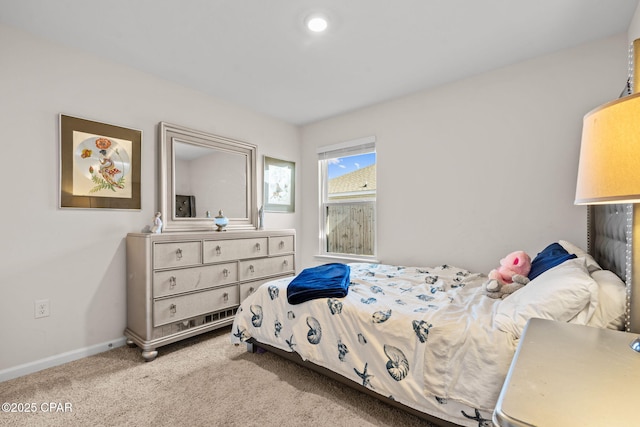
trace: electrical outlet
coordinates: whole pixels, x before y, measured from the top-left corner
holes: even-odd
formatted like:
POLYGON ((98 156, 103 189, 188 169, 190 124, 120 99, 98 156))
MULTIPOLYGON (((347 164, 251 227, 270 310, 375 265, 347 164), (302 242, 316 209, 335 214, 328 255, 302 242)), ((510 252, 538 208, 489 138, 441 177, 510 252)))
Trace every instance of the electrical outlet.
POLYGON ((43 300, 36 300, 34 304, 35 306, 35 318, 37 318, 48 317, 50 314, 50 310, 49 301, 50 300, 47 299, 43 300))

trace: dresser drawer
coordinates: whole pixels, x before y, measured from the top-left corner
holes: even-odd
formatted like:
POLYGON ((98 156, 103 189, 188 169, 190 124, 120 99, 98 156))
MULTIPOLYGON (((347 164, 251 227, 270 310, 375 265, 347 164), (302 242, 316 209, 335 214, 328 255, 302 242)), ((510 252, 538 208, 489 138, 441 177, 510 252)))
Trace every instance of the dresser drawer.
POLYGON ((155 243, 153 250, 153 268, 156 269, 190 266, 201 264, 201 242, 197 241, 193 242, 185 242, 155 243))
POLYGON ((155 271, 153 277, 153 297, 155 298, 208 288, 214 286, 235 283, 238 279, 236 263, 227 263, 225 264, 220 264, 183 269, 162 271, 155 271))
MULTIPOLYGON (((256 291, 259 287, 265 283, 275 280, 274 278, 269 278, 243 283, 239 285, 240 295, 240 300, 241 302, 250 295, 256 291)), ((290 274, 293 276, 293 273, 290 274)))
POLYGON ((226 287, 213 289, 206 291, 189 294, 166 299, 154 300, 153 305, 153 322, 155 327, 165 324, 171 323, 208 313, 239 305, 239 300, 238 287, 234 285, 226 287))
POLYGON ((263 238, 254 238, 230 240, 210 240, 204 241, 204 262, 209 263, 240 259, 268 256, 268 237, 263 238))
POLYGON ((241 261, 239 271, 239 279, 242 281, 263 277, 283 274, 294 271, 294 256, 292 255, 241 261))
POLYGON ((269 255, 277 255, 285 253, 290 253, 294 252, 294 236, 276 236, 269 239, 269 255))

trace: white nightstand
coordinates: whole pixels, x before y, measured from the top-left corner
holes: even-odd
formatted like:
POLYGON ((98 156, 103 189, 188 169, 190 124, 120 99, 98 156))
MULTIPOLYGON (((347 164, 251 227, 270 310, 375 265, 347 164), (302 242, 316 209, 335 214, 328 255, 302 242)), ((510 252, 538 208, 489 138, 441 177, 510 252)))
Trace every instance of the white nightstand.
POLYGON ((640 353, 633 351, 629 345, 638 335, 617 331, 607 330, 540 319, 531 319, 525 328, 497 403, 493 418, 494 424, 501 427, 545 426, 566 427, 640 426, 640 353))

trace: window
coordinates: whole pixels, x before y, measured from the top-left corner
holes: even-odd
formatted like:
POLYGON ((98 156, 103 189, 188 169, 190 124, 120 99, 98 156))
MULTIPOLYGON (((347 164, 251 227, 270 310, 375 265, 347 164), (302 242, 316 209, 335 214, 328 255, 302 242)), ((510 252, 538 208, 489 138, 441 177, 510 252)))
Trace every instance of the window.
POLYGON ((363 258, 373 258, 376 254, 376 163, 375 136, 319 148, 320 194, 320 214, 321 255, 330 255, 363 258))

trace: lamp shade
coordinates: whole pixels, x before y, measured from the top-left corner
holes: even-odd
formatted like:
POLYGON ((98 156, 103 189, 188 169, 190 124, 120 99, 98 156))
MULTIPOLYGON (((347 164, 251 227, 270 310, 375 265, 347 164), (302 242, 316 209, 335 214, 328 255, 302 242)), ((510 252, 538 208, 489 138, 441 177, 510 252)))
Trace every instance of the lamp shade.
POLYGON ((605 104, 586 114, 584 118, 576 191, 575 204, 635 203, 640 201, 640 92, 605 104))

